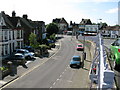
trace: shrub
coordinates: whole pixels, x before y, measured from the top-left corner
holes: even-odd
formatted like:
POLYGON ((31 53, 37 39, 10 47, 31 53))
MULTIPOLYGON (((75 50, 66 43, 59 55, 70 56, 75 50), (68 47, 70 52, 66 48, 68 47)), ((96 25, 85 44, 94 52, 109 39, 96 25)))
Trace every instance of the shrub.
POLYGON ((0 67, 0 69, 1 71, 8 70, 8 67, 5 67, 4 66, 0 67))

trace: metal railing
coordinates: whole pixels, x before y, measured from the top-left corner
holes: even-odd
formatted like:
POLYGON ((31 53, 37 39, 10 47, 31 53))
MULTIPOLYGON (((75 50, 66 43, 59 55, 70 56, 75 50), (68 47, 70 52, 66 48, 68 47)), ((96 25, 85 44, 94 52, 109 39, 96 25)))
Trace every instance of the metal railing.
MULTIPOLYGON (((100 40, 96 41, 95 40, 96 46, 95 55, 92 63, 90 73, 89 72, 90 78, 92 83, 96 83, 97 88, 98 90, 102 90, 103 88, 108 89, 109 89, 113 88, 114 82, 114 73, 113 71, 109 69, 108 64, 106 61, 107 54, 106 53, 103 43, 104 43, 102 37, 100 33, 98 33, 100 34, 96 37, 100 40)), ((91 87, 92 89, 92 86, 91 87)))
MULTIPOLYGON (((93 42, 91 43, 94 43, 96 47, 94 47, 95 49, 95 51, 91 53, 94 54, 93 57, 93 59, 90 70, 89 75, 91 82, 91 86, 90 88, 98 88, 96 89, 101 90, 105 88, 105 89, 109 89, 114 88, 114 71, 110 70, 109 65, 107 62, 107 54, 105 50, 105 46, 103 45, 104 43, 103 39, 100 33, 96 36, 86 36, 85 38, 86 42, 88 40, 93 42), (95 86, 93 87, 93 83, 95 83, 95 86)), ((82 40, 84 40, 84 36, 80 36, 78 37, 82 40)))

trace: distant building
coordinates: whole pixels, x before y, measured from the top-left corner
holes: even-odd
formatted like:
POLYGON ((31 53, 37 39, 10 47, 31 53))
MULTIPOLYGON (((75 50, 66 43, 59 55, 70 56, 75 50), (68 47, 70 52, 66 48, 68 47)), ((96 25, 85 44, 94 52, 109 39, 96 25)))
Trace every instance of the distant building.
POLYGON ((85 25, 85 30, 84 35, 87 35, 92 36, 97 35, 98 31, 98 25, 85 25))
POLYGON ((108 26, 105 28, 103 28, 102 33, 103 36, 106 37, 116 38, 120 37, 120 26, 108 26))
POLYGON ((57 23, 59 28, 59 33, 64 33, 62 32, 67 31, 68 27, 68 25, 67 21, 63 18, 56 18, 55 20, 54 18, 52 22, 57 23))
POLYGON ((90 19, 82 19, 82 20, 79 24, 79 31, 82 35, 85 31, 85 25, 92 25, 92 23, 90 19))
POLYGON ((118 3, 118 25, 120 25, 120 0, 118 3))

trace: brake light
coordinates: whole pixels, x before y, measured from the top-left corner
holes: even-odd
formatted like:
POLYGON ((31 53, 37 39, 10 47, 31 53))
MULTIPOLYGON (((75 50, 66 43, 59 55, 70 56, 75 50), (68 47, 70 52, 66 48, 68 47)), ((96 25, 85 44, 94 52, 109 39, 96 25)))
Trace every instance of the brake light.
POLYGON ((120 49, 118 49, 118 52, 120 52, 120 49))

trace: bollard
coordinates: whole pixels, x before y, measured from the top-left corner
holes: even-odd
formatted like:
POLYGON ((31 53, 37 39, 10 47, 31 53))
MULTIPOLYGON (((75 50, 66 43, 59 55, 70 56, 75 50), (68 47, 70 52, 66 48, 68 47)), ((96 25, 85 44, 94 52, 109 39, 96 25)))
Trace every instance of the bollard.
POLYGON ((10 70, 10 74, 12 74, 13 73, 12 66, 13 63, 10 61, 8 62, 7 62, 9 70, 10 70))

